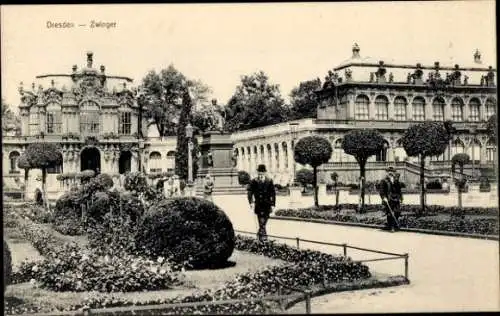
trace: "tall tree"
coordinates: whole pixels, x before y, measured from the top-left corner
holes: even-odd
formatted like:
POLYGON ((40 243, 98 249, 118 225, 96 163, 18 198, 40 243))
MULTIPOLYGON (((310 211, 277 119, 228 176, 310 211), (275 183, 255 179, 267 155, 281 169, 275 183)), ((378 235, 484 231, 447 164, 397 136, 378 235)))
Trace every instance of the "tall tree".
POLYGON ((62 155, 58 148, 55 144, 51 143, 42 142, 40 143, 32 143, 28 145, 24 153, 27 164, 25 165, 32 169, 41 169, 42 173, 42 188, 43 198, 46 209, 49 210, 49 206, 47 197, 46 192, 46 181, 47 169, 61 165, 63 161, 62 155))
POLYGON ((462 209, 462 193, 465 188, 466 180, 464 173, 463 174, 464 169, 464 165, 470 163, 470 158, 468 154, 464 153, 458 153, 453 156, 451 160, 453 174, 455 171, 455 166, 458 165, 460 171, 460 175, 459 179, 454 180, 457 187, 458 195, 458 207, 462 209))
POLYGON ((308 136, 303 138, 298 141, 294 149, 294 160, 299 163, 304 165, 306 164, 310 165, 313 169, 313 175, 314 197, 315 206, 319 206, 318 196, 317 175, 317 168, 324 163, 328 162, 331 157, 333 150, 330 142, 325 138, 318 136, 314 135, 312 136, 308 136))
POLYGON ((283 122, 287 120, 289 110, 281 96, 278 85, 270 83, 267 75, 262 71, 250 75, 246 75, 241 78, 241 84, 237 87, 235 92, 227 104, 226 111, 225 130, 232 131, 244 130, 283 122))
POLYGON ((182 100, 185 89, 188 88, 192 91, 192 102, 195 107, 209 102, 211 90, 209 87, 198 80, 190 80, 172 65, 169 65, 166 69, 162 69, 159 73, 153 70, 148 73, 143 79, 144 97, 139 99, 143 108, 145 118, 152 120, 158 129, 160 136, 169 136, 176 135, 179 117, 182 107, 182 100))
POLYGON ((367 159, 380 152, 383 148, 385 141, 381 134, 378 131, 370 129, 366 129, 364 130, 355 130, 351 131, 344 136, 342 143, 342 147, 345 153, 354 156, 360 168, 360 173, 361 183, 360 187, 361 195, 361 202, 359 206, 359 211, 364 212, 365 198, 366 167, 367 159))
MULTIPOLYGON (((175 172, 182 180, 183 178, 186 182, 188 178, 188 140, 186 136, 186 126, 192 121, 192 109, 193 105, 191 96, 189 92, 189 88, 186 87, 183 94, 182 101, 182 109, 180 113, 179 120, 177 127, 177 146, 175 156, 175 172)), ((197 139, 193 132, 192 144, 193 142, 192 159, 193 163, 192 167, 193 173, 193 180, 195 180, 198 169, 197 157, 199 150, 197 139)))
POLYGON ((420 180, 421 194, 420 198, 421 208, 421 212, 417 215, 422 215, 425 211, 425 158, 443 154, 450 141, 452 130, 449 125, 438 122, 426 122, 414 125, 413 125, 408 128, 400 141, 409 157, 419 157, 420 163, 420 180))
POLYGON ((2 116, 2 132, 5 133, 10 133, 14 132, 17 136, 20 133, 21 129, 21 124, 19 116, 14 113, 9 105, 2 99, 1 103, 2 109, 1 118, 2 116))
POLYGON ((318 98, 316 96, 315 91, 321 88, 321 80, 319 78, 311 80, 305 81, 300 83, 298 87, 293 88, 290 94, 290 119, 315 118, 317 114, 317 108, 319 104, 318 98))

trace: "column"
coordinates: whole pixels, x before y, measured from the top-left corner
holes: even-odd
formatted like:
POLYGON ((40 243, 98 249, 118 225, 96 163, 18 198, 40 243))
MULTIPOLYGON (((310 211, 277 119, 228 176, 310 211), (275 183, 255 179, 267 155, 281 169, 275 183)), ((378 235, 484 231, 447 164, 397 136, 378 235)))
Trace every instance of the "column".
POLYGON ((425 98, 425 102, 426 102, 424 107, 425 115, 425 120, 428 121, 432 121, 433 119, 432 101, 432 98, 425 98))
POLYGON ((444 114, 444 121, 449 120, 451 120, 451 99, 445 99, 444 114))
POLYGON ((486 99, 482 100, 481 100, 479 108, 479 121, 486 121, 488 118, 485 117, 485 110, 486 104, 485 106, 486 100, 486 99))
POLYGON ((280 159, 276 156, 278 155, 276 145, 277 144, 273 142, 272 147, 272 164, 271 169, 273 173, 273 175, 277 173, 278 172, 278 168, 277 159, 280 159))
POLYGON ((294 155, 292 146, 292 142, 293 141, 289 140, 287 142, 287 147, 288 157, 287 155, 288 163, 288 168, 287 172, 289 175, 290 182, 291 181, 293 181, 293 167, 295 162, 294 159, 294 155))
POLYGON ((413 98, 409 97, 405 99, 407 99, 406 110, 406 116, 409 121, 413 120, 413 114, 412 99, 413 98))
POLYGON ((241 148, 237 148, 237 168, 238 170, 242 170, 243 169, 242 160, 242 153, 241 148))
POLYGON ((355 116, 354 117, 355 110, 354 112, 355 106, 355 104, 353 95, 349 95, 348 98, 348 103, 346 104, 347 108, 346 114, 347 118, 347 120, 353 120, 355 116))
POLYGON ((487 142, 485 141, 486 142, 481 142, 480 153, 480 164, 482 164, 486 163, 487 159, 486 146, 487 148, 487 142))
POLYGON ((464 121, 469 121, 470 110, 469 105, 469 101, 470 100, 464 99, 464 104, 463 113, 464 121))
POLYGON ((394 99, 396 98, 392 98, 389 100, 388 107, 388 119, 390 120, 394 120, 394 99))
POLYGON ((369 109, 369 118, 370 120, 374 120, 376 116, 376 111, 374 98, 370 98, 369 109))

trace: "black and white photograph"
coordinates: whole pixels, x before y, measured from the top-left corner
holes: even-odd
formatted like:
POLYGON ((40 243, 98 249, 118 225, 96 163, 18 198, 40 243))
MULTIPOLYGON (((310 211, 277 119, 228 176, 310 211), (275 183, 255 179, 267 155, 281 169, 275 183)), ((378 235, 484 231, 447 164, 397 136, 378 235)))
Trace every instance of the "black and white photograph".
POLYGON ((499 204, 498 200, 496 3, 492 0, 445 1, 353 1, 337 2, 105 4, 2 4, 0 10, 2 194, 4 315, 115 315, 298 314, 500 312, 499 204))

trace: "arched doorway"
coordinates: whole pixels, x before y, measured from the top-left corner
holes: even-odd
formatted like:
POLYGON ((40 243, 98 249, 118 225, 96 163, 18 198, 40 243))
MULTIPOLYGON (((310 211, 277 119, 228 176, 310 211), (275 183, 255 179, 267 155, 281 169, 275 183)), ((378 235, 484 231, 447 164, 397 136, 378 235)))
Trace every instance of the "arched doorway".
POLYGON ((99 150, 95 147, 88 147, 84 149, 83 149, 80 155, 81 157, 81 171, 86 170, 91 170, 95 171, 96 174, 99 174, 101 169, 101 159, 99 150))
POLYGON ((388 148, 390 147, 388 142, 386 141, 384 141, 384 143, 383 147, 380 152, 376 154, 376 161, 383 161, 383 162, 387 161, 387 156, 388 148))
POLYGON ((131 152, 127 150, 128 151, 124 151, 120 152, 119 163, 119 172, 120 174, 124 174, 131 171, 131 162, 132 156, 131 152))

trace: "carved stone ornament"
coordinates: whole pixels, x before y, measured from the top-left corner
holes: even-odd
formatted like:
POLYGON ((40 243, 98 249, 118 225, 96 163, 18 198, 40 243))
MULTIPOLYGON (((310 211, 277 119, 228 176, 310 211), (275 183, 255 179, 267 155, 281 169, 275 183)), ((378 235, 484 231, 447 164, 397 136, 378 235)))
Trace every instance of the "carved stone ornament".
POLYGON ((99 142, 98 143, 98 139, 94 136, 87 136, 85 139, 85 145, 90 146, 97 146, 99 142))
POLYGON ((54 88, 49 88, 51 89, 46 90, 43 97, 44 103, 54 102, 59 103, 62 101, 62 92, 54 88))

